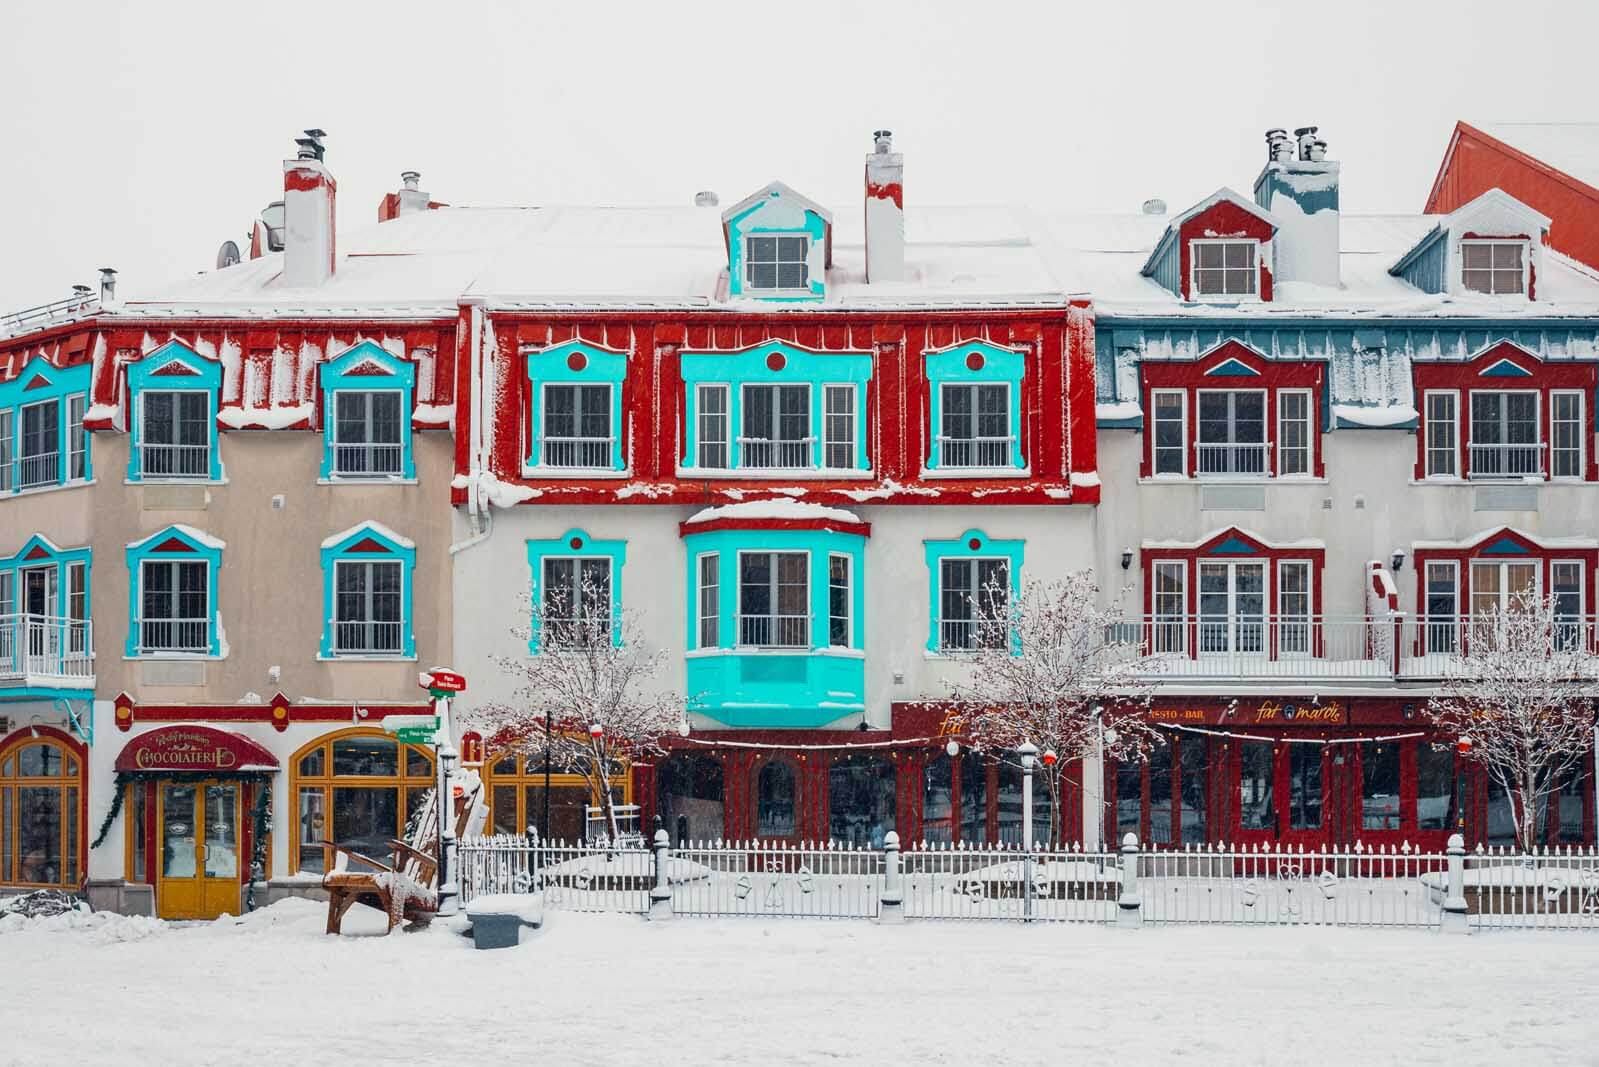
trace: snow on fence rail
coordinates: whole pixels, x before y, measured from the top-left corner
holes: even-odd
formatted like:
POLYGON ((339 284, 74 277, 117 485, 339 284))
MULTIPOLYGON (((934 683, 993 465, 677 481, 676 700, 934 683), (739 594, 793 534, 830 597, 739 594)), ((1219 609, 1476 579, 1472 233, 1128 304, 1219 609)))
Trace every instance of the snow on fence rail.
POLYGON ((463 839, 458 850, 462 902, 490 893, 540 892, 551 909, 704 917, 837 918, 1163 924, 1318 925, 1436 929, 1599 929, 1599 851, 1591 847, 1522 852, 1482 849, 1467 853, 1457 834, 1444 852, 1400 847, 1307 849, 1261 845, 1145 848, 1129 836, 1118 850, 922 844, 903 851, 892 833, 881 850, 819 843, 715 841, 671 847, 663 831, 652 845, 543 842, 532 833, 463 839))

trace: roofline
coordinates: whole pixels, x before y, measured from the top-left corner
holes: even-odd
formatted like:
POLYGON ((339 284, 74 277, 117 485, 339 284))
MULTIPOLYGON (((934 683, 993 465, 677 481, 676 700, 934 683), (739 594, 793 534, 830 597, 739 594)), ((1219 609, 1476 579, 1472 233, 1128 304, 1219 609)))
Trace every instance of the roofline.
POLYGON ((1281 229, 1281 223, 1268 211, 1228 186, 1223 186, 1175 216, 1166 224, 1161 237, 1149 255, 1140 271, 1141 276, 1148 277, 1152 275, 1154 265, 1170 242, 1174 240, 1182 225, 1211 207, 1225 200, 1234 203, 1272 227, 1274 232, 1281 229))
POLYGON ((1434 207, 1444 175, 1452 161, 1462 133, 1467 133, 1482 140, 1486 145, 1504 153, 1519 162, 1569 187, 1591 200, 1599 201, 1599 189, 1561 170, 1553 164, 1535 157, 1484 131, 1462 120, 1458 119, 1423 213, 1438 213, 1434 207))

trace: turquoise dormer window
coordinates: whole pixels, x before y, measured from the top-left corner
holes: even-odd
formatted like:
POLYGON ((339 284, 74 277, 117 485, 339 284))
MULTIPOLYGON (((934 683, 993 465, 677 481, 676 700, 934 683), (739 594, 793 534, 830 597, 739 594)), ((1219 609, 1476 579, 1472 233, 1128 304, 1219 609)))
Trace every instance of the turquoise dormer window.
POLYGON ((93 673, 86 661, 92 657, 90 630, 90 571, 92 552, 90 548, 61 549, 43 535, 34 534, 11 557, 0 557, 0 673, 25 676, 31 674, 88 677, 93 673))
POLYGON ((1010 475, 1025 472, 1027 465, 1021 446, 1021 385, 1026 359, 1021 352, 982 342, 969 342, 925 355, 925 365, 929 388, 929 425, 932 429, 927 472, 979 476, 1010 475))
POLYGON ((533 654, 581 645, 597 635, 609 634, 613 646, 620 647, 623 638, 620 622, 621 600, 621 574, 626 555, 626 540, 595 540, 584 530, 574 528, 556 539, 527 541, 527 554, 531 575, 532 602, 539 607, 533 613, 528 650, 533 654))
POLYGON ((722 213, 729 255, 729 295, 781 301, 822 300, 826 291, 826 271, 830 264, 832 216, 829 212, 780 182, 774 182, 722 213))
POLYGON ((416 555, 415 544, 386 527, 371 520, 324 540, 320 554, 323 581, 323 632, 319 652, 320 659, 379 658, 415 658, 413 587, 416 555))
POLYGON ((740 352, 684 352, 680 359, 685 391, 685 452, 680 461, 680 475, 779 472, 790 477, 796 472, 815 472, 843 476, 866 476, 872 469, 866 449, 865 407, 873 366, 870 352, 817 352, 773 340, 740 352))
POLYGON ((929 578, 929 633, 926 647, 929 652, 951 654, 991 647, 1004 638, 1004 632, 993 623, 1008 617, 1009 607, 1019 597, 1024 540, 994 540, 981 530, 973 529, 952 540, 928 540, 923 543, 929 578))
POLYGON ((129 627, 125 654, 130 657, 220 657, 226 655, 216 589, 225 543, 191 527, 174 524, 126 547, 126 556, 129 573, 129 627))
POLYGON ((394 357, 375 342, 364 341, 322 366, 320 374, 321 405, 324 449, 319 478, 324 481, 414 481, 416 476, 411 439, 411 426, 416 369, 413 363, 394 357))
POLYGON ((128 366, 127 376, 132 434, 128 472, 129 482, 201 481, 218 482, 224 480, 218 445, 217 408, 222 372, 219 362, 205 358, 183 343, 171 340, 128 366))
POLYGON ((0 383, 0 494, 86 483, 92 477, 88 439, 83 424, 92 369, 89 364, 57 369, 41 356, 36 356, 11 380, 0 383))
POLYGON ((627 465, 621 438, 623 385, 627 362, 626 353, 572 341, 527 354, 526 368, 531 394, 531 427, 523 464, 528 473, 622 472, 627 465))

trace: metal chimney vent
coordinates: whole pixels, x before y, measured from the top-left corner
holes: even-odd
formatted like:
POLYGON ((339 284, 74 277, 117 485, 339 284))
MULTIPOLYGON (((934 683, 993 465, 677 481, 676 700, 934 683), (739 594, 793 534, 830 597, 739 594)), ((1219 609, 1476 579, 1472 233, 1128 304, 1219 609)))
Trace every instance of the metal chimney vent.
POLYGON ((1167 211, 1167 204, 1162 198, 1152 198, 1144 201, 1142 205, 1142 213, 1146 215, 1164 215, 1167 211))
POLYGON ((295 140, 298 147, 298 158, 322 161, 326 150, 321 140, 327 135, 325 131, 315 128, 304 130, 305 136, 295 140))
POLYGON ((269 203, 260 213, 260 219, 267 231, 267 251, 284 251, 285 204, 282 200, 269 203))
POLYGON ((892 131, 884 129, 873 131, 874 149, 879 154, 888 154, 892 152, 892 131))
POLYGON ((705 190, 696 192, 694 199, 694 205, 698 207, 715 207, 719 205, 719 199, 718 194, 713 191, 705 190))
POLYGON ((419 190, 420 172, 415 170, 408 170, 401 173, 402 184, 405 189, 415 191, 419 190))

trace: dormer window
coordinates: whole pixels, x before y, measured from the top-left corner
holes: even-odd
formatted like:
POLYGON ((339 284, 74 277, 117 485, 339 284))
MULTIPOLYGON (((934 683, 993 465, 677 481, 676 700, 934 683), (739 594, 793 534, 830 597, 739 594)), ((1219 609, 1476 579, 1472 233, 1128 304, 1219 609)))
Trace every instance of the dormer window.
POLYGON ((1232 296, 1253 297, 1256 292, 1258 242, 1251 240, 1194 240, 1192 244, 1192 292, 1198 298, 1211 298, 1232 296))
POLYGON ((1468 291, 1497 295, 1519 295, 1525 292, 1525 244, 1518 240, 1466 240, 1461 242, 1462 285, 1468 291))
POLYGON ((808 266, 809 240, 805 235, 789 236, 751 236, 746 239, 746 283, 751 290, 777 291, 807 290, 809 285, 808 266))

